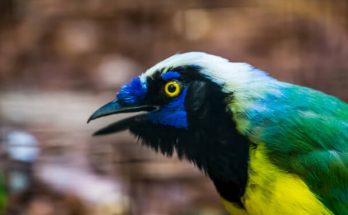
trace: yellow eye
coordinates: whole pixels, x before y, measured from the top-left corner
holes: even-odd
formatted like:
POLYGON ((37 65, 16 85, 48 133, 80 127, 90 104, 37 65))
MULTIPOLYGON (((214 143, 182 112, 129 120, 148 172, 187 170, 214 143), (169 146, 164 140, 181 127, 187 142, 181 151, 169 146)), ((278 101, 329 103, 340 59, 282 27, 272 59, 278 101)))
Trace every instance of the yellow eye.
POLYGON ((174 81, 171 81, 166 83, 164 89, 165 93, 167 96, 172 97, 178 96, 181 90, 180 84, 178 82, 174 81))

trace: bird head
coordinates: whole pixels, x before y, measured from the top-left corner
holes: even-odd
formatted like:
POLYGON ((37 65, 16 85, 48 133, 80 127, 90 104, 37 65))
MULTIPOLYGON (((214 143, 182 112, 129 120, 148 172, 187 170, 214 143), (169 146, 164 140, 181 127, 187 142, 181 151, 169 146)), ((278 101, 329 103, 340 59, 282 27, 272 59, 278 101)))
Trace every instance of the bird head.
POLYGON ((144 73, 122 86, 115 99, 103 106, 92 114, 88 121, 112 114, 131 112, 142 112, 142 113, 116 122, 96 132, 95 135, 109 134, 129 129, 134 134, 140 138, 146 144, 166 155, 171 155, 175 149, 179 157, 186 157, 203 169, 209 169, 208 165, 219 161, 212 153, 224 153, 229 152, 238 153, 242 150, 247 150, 247 146, 240 147, 236 144, 229 144, 234 141, 240 142, 243 138, 235 131, 236 126, 233 120, 233 115, 228 107, 234 96, 234 91, 246 85, 252 75, 256 80, 255 76, 264 77, 263 73, 253 69, 250 65, 242 63, 232 63, 225 59, 220 57, 200 52, 190 52, 172 56, 162 61, 150 68, 144 73), (209 163, 209 159, 217 160, 209 163), (233 149, 225 150, 232 147, 233 149))
POLYGON ((256 98, 262 97, 262 89, 267 88, 267 83, 272 79, 263 72, 245 63, 233 63, 223 58, 200 52, 191 52, 173 55, 150 68, 144 73, 122 86, 115 99, 103 106, 90 116, 89 121, 101 117, 113 114, 129 112, 143 112, 137 115, 115 122, 95 133, 95 136, 128 130, 139 138, 143 144, 149 146, 165 155, 172 155, 175 151, 179 158, 185 158, 192 162, 212 179, 218 191, 223 198, 241 204, 240 197, 244 194, 248 175, 249 149, 250 143, 247 137, 240 132, 240 127, 247 123, 237 123, 237 118, 243 120, 243 107, 249 104, 256 98))

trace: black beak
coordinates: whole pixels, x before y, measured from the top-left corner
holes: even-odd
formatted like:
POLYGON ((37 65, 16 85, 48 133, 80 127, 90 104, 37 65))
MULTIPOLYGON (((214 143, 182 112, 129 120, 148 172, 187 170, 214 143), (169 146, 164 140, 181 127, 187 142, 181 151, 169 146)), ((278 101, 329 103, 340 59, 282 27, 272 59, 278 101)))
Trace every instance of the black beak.
MULTIPOLYGON (((88 123, 93 120, 102 117, 114 114, 123 113, 127 113, 143 111, 149 112, 158 110, 158 106, 143 105, 125 106, 120 104, 117 100, 114 100, 104 105, 94 112, 89 118, 87 122, 88 123)), ((140 119, 144 119, 144 114, 136 116, 134 116, 114 123, 94 133, 94 135, 98 135, 107 134, 127 129, 133 123, 137 123, 140 119)))

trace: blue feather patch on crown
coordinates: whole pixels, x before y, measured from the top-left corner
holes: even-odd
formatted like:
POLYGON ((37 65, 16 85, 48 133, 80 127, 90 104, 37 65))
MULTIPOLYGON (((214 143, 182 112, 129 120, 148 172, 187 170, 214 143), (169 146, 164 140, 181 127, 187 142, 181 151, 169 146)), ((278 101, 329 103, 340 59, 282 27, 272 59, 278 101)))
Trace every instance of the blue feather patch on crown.
POLYGON ((170 71, 168 72, 167 72, 163 74, 162 75, 162 79, 165 80, 177 79, 178 78, 181 76, 180 73, 174 71, 170 71))
POLYGON ((119 102, 124 105, 132 105, 141 103, 144 99, 146 94, 146 84, 142 83, 142 82, 139 77, 134 77, 129 83, 122 86, 119 92, 116 96, 119 102))

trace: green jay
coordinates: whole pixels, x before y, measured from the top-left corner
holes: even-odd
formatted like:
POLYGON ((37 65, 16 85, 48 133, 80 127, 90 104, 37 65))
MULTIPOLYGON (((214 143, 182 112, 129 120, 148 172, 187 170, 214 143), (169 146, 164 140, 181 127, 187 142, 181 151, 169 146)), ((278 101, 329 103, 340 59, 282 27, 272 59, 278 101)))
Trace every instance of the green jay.
POLYGON ((95 133, 101 135, 127 130, 141 139, 142 143, 167 156, 171 156, 175 151, 179 158, 185 158, 202 170, 213 182, 227 210, 234 215, 269 215, 290 214, 313 215, 348 215, 348 105, 337 98, 312 89, 276 80, 264 72, 248 64, 231 62, 220 57, 201 52, 188 52, 174 55, 160 62, 126 84, 122 86, 115 99, 103 106, 90 116, 89 121, 112 114, 143 111, 137 115, 115 122, 95 133))

